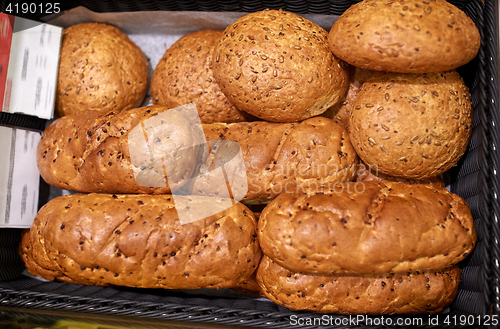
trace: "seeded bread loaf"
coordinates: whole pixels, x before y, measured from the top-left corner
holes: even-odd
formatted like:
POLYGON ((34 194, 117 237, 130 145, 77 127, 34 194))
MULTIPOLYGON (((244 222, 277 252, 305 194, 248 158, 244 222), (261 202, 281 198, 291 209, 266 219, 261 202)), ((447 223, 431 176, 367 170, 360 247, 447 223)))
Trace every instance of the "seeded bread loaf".
POLYGON ((444 0, 396 1, 374 0, 366 0, 353 5, 341 15, 339 19, 334 23, 329 35, 329 45, 334 54, 338 57, 352 65, 372 70, 406 73, 421 73, 438 72, 452 70, 467 63, 475 57, 479 49, 480 43, 480 34, 473 21, 463 12, 456 7, 444 0))
POLYGON ((476 243, 476 233, 471 213, 464 200, 442 188, 421 184, 410 185, 398 182, 359 182, 341 184, 333 191, 322 194, 300 195, 282 194, 271 202, 261 214, 258 225, 259 240, 263 253, 280 265, 292 271, 328 275, 335 273, 368 274, 375 274, 422 270, 435 270, 452 266, 465 258, 470 254, 476 243))
POLYGON ((296 311, 310 311, 322 313, 383 315, 381 314, 403 314, 436 313, 440 312, 450 305, 457 293, 460 280, 460 270, 458 266, 436 271, 423 271, 388 274, 344 275, 310 275, 293 272, 286 269, 264 255, 257 272, 257 280, 260 285, 265 296, 280 305, 296 311))
MULTIPOLYGON (((175 154, 176 162, 165 161, 163 168, 161 158, 141 168, 132 166, 129 147, 144 152, 146 161, 150 152, 139 145, 128 145, 131 131, 146 120, 167 111, 166 107, 156 105, 107 114, 93 114, 86 116, 67 116, 54 121, 44 132, 37 151, 37 162, 42 177, 49 184, 59 188, 84 192, 115 193, 170 193, 172 187, 167 184, 176 178, 175 191, 188 182, 182 178, 196 177, 213 169, 198 165, 207 163, 208 149, 200 146, 193 127, 175 122, 164 122, 151 133, 150 142, 162 146, 162 141, 176 141, 165 145, 163 154, 175 154), (138 169, 146 176, 150 173, 159 173, 162 178, 164 171, 172 174, 159 185, 153 181, 148 187, 138 184, 133 171, 138 169), (193 148, 194 152, 180 152, 187 148, 193 148)), ((206 140, 227 140, 237 142, 241 149, 247 176, 248 190, 245 199, 272 198, 284 191, 296 192, 311 186, 326 185, 354 179, 355 171, 358 159, 344 128, 330 119, 317 117, 300 123, 286 124, 259 122, 226 124, 218 123, 202 125, 206 140)), ((188 187, 193 191, 201 191, 206 195, 215 195, 223 186, 210 184, 209 180, 201 177, 188 187)))
POLYGON ((350 136, 357 153, 367 165, 377 165, 379 171, 387 175, 418 180, 438 176, 455 165, 466 150, 472 132, 472 103, 468 88, 455 70, 441 73, 416 74, 379 73, 374 75, 363 84, 353 104, 350 122, 350 136))
POLYGON ((153 103, 173 108, 182 105, 195 102, 202 123, 224 122, 228 123, 249 121, 254 118, 247 113, 240 111, 230 103, 215 81, 212 70, 212 55, 215 45, 223 35, 222 31, 204 30, 185 35, 167 49, 154 71, 151 83, 151 92, 153 103))
POLYGON ((96 23, 82 23, 64 29, 62 39, 56 95, 56 111, 59 116, 74 114, 82 114, 88 111, 117 111, 140 106, 146 94, 147 89, 149 64, 145 55, 127 36, 114 26, 96 23))
MULTIPOLYGON (((23 260, 30 273, 50 280, 58 280, 87 285, 118 285, 134 287, 180 289, 211 288, 230 288, 248 279, 256 269, 261 255, 257 239, 255 217, 245 206, 239 203, 223 212, 182 226, 171 195, 136 195, 74 194, 53 199, 41 208, 30 230, 24 232, 20 249, 23 260)), ((205 200, 194 198, 191 207, 203 207, 205 200)))
MULTIPOLYGON (((140 185, 136 182, 130 157, 129 142, 129 135, 133 128, 139 125, 147 119, 168 110, 165 106, 152 106, 124 110, 119 112, 93 113, 82 116, 78 115, 66 116, 55 120, 43 133, 37 149, 37 164, 43 179, 49 184, 58 188, 83 192, 114 193, 155 193, 159 194, 170 193, 171 188, 166 181, 163 187, 152 187, 140 185)), ((196 140, 193 136, 193 129, 184 125, 179 125, 175 122, 164 122, 155 134, 161 139, 176 136, 178 141, 188 147, 196 148, 196 140)), ((166 164, 166 170, 176 177, 190 176, 194 171, 196 162, 195 154, 183 154, 182 165, 174 166, 166 164)), ((145 169, 155 172, 164 170, 154 165, 145 169)), ((168 146, 165 151, 171 153, 178 151, 176 147, 168 146)))
POLYGON ((345 63, 334 57, 328 46, 328 33, 316 24, 295 14, 279 10, 266 10, 245 15, 227 27, 222 38, 215 48, 213 58, 213 72, 219 86, 228 99, 238 108, 264 120, 276 122, 296 122, 322 113, 341 99, 347 91, 348 83, 348 74, 345 63))

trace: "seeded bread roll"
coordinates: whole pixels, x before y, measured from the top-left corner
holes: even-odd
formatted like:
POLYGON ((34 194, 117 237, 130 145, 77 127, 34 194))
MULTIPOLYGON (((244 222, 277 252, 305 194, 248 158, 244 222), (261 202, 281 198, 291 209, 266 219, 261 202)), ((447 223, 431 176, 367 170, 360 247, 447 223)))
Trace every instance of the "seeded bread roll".
POLYGON ((329 35, 329 45, 334 54, 338 57, 352 65, 372 70, 406 73, 421 73, 438 72, 452 70, 467 63, 475 57, 478 52, 480 44, 480 34, 473 21, 463 12, 456 7, 444 0, 400 1, 366 0, 352 6, 342 14, 334 24, 329 35))
POLYGON ((264 255, 257 272, 257 280, 260 285, 265 296, 280 305, 296 311, 309 311, 321 313, 382 315, 383 314, 403 314, 436 313, 440 312, 450 305, 457 294, 460 280, 460 268, 456 266, 438 271, 421 271, 390 274, 346 275, 308 275, 289 271, 274 262, 264 255))
MULTIPOLYGON (((30 230, 24 232, 21 244, 21 254, 29 273, 51 280, 57 280, 89 285, 116 285, 147 288, 188 289, 203 288, 230 288, 248 279, 256 269, 261 256, 256 233, 256 221, 250 210, 240 203, 216 215, 183 225, 179 221, 172 195, 137 195, 75 194, 53 199, 41 208, 30 230)), ((203 207, 207 199, 193 198, 192 207, 203 207)))
POLYGON ((296 122, 322 113, 338 102, 346 93, 348 85, 348 73, 345 64, 334 57, 327 44, 328 32, 310 21, 290 12, 271 10, 266 10, 245 15, 227 27, 222 38, 215 48, 213 59, 213 71, 217 82, 228 99, 238 108, 264 120, 276 122, 296 122))
POLYGON ((64 29, 62 39, 56 96, 56 111, 59 116, 74 114, 82 114, 88 111, 118 111, 140 106, 146 94, 147 89, 149 64, 145 55, 128 37, 117 28, 109 25, 94 23, 82 23, 64 29))
POLYGON ((189 34, 181 38, 166 51, 154 71, 151 83, 151 92, 153 103, 173 108, 182 105, 195 102, 202 123, 224 122, 228 123, 249 121, 254 118, 245 112, 240 111, 230 103, 215 81, 212 70, 212 54, 215 46, 222 36, 222 31, 206 30, 189 34))
POLYGON ((389 176, 385 174, 378 172, 377 166, 368 166, 362 163, 358 167, 356 182, 381 181, 393 181, 405 183, 410 184, 428 184, 432 185, 436 187, 446 187, 443 179, 441 176, 433 177, 421 180, 414 180, 397 177, 389 176))
POLYGON ((335 273, 368 274, 375 274, 422 270, 435 270, 451 266, 462 260, 470 254, 476 243, 476 233, 471 213, 464 200, 442 188, 421 184, 410 185, 398 182, 361 182, 340 184, 335 191, 327 191, 323 194, 300 195, 282 194, 270 203, 261 214, 258 225, 259 240, 263 253, 280 265, 292 271, 328 275, 335 273))
POLYGON ((456 70, 441 73, 413 74, 382 73, 375 75, 364 83, 354 103, 350 121, 350 136, 357 153, 367 165, 377 165, 379 172, 392 176, 418 180, 438 176, 456 164, 466 150, 472 132, 472 106, 469 91, 456 70))
MULTIPOLYGON (((49 184, 59 188, 84 192, 109 193, 145 193, 164 194, 181 188, 190 190, 185 195, 200 191, 204 195, 217 195, 226 185, 215 184, 204 175, 212 170, 208 149, 199 145, 199 141, 212 141, 212 147, 222 140, 238 142, 246 171, 237 169, 236 174, 245 175, 248 183, 248 193, 244 194, 246 200, 272 198, 285 191, 296 192, 305 189, 354 179, 358 158, 350 142, 349 136, 344 128, 330 119, 318 117, 309 119, 300 123, 285 124, 262 122, 224 124, 216 123, 203 125, 204 136, 199 137, 196 129, 182 121, 167 121, 148 132, 150 144, 135 143, 135 137, 143 135, 143 130, 136 130, 140 125, 168 110, 165 106, 156 105, 113 113, 63 117, 55 121, 44 131, 37 150, 37 163, 42 177, 49 184), (130 148, 142 154, 140 165, 132 165, 130 148), (154 161, 150 161, 150 148, 163 152, 154 155, 154 161), (200 178, 187 182, 188 178, 201 176, 200 178), (171 155, 177 161, 172 161, 167 155, 171 155), (158 183, 158 175, 164 180, 158 183), (174 180, 174 187, 168 184, 174 180), (139 176, 142 183, 136 182, 139 176), (184 152, 189 148, 193 152, 184 152), (164 178, 165 171, 169 179, 164 178)), ((231 149, 226 155, 222 147, 213 158, 230 160, 235 156, 231 149)))

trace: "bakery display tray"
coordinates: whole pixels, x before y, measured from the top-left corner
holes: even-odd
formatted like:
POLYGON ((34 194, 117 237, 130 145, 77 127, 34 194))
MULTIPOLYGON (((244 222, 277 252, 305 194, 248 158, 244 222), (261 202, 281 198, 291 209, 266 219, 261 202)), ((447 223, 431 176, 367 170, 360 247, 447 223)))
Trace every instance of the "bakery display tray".
MULTIPOLYGON (((498 222, 500 207, 497 197, 500 186, 498 173, 500 169, 498 87, 498 28, 496 0, 454 0, 450 2, 466 12, 474 21, 480 30, 482 41, 478 56, 470 63, 459 70, 471 92, 474 109, 473 133, 468 150, 456 167, 445 174, 450 190, 464 198, 471 208, 478 234, 478 241, 475 250, 461 265, 463 272, 458 296, 449 309, 440 314, 438 326, 431 324, 427 315, 417 316, 391 316, 395 323, 397 318, 412 319, 422 319, 421 327, 448 328, 461 325, 459 316, 476 316, 474 325, 492 315, 500 315, 500 286, 499 249, 500 229, 498 222), (446 323, 447 318, 457 320, 446 323)), ((322 317, 317 314, 290 311, 265 299, 237 293, 231 290, 207 291, 184 291, 150 290, 119 287, 105 287, 83 286, 60 282, 45 282, 20 275, 20 270, 7 262, 0 265, 0 273, 8 271, 8 275, 0 276, 0 307, 74 311, 92 314, 120 315, 141 318, 165 319, 257 327, 282 328, 291 327, 291 316, 304 317, 322 317)), ((66 1, 60 6, 63 10, 83 6, 96 12, 137 11, 163 10, 168 11, 254 11, 266 8, 281 8, 301 14, 311 13, 318 14, 339 15, 352 4, 359 1, 312 1, 308 2, 283 0, 271 1, 178 1, 161 2, 105 0, 101 1, 66 1)), ((17 242, 12 244, 12 239, 20 239, 20 230, 8 231, 0 230, 0 242, 10 238, 3 248, 5 252, 17 253, 17 242)), ((23 17, 40 20, 44 17, 36 14, 27 15, 23 17)), ((348 328, 350 324, 336 324, 331 327, 348 328)), ((344 316, 332 315, 334 319, 344 319, 344 316)), ((319 326, 307 325, 300 328, 314 328, 319 326)), ((371 327, 379 327, 375 322, 371 327)))

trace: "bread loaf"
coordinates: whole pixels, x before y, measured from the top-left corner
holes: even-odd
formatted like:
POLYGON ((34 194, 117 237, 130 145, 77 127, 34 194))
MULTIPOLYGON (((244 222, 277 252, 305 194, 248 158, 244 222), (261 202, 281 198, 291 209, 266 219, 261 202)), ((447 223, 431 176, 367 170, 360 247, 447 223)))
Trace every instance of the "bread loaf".
POLYGON ((154 71, 151 83, 151 95, 154 104, 163 105, 171 108, 194 102, 197 108, 202 123, 224 122, 228 123, 254 120, 251 115, 238 110, 235 106, 230 103, 215 81, 212 70, 212 54, 215 46, 223 35, 222 31, 204 30, 185 35, 167 49, 154 71))
MULTIPOLYGON (((300 123, 284 124, 261 122, 225 124, 219 123, 203 125, 206 140, 229 140, 239 143, 245 165, 248 184, 248 192, 244 199, 271 198, 285 191, 295 192, 311 185, 325 185, 353 179, 358 160, 345 129, 330 119, 317 117, 300 123)), ((85 116, 67 116, 54 121, 44 132, 37 151, 37 162, 42 176, 47 183, 59 188, 84 192, 115 193, 150 193, 160 194, 172 192, 167 180, 162 187, 158 185, 142 186, 136 182, 130 157, 129 144, 130 132, 144 121, 169 109, 163 106, 151 106, 123 111, 118 113, 96 114, 85 116)), ((179 180, 176 189, 187 183, 180 178, 196 176, 212 169, 201 166, 199 158, 205 159, 209 156, 207 147, 204 154, 194 152, 182 153, 179 149, 191 147, 195 150, 202 149, 198 144, 191 125, 179 125, 174 122, 165 122, 154 132, 153 142, 169 139, 178 142, 165 144, 164 153, 179 155, 176 162, 165 161, 165 170, 179 180)), ((215 195, 222 187, 210 185, 206 179, 200 178, 190 187, 192 191, 201 191, 207 195, 215 195)), ((162 177, 164 172, 159 160, 159 168, 150 164, 143 171, 160 172, 162 177)), ((145 148, 143 154, 150 155, 145 148)), ((134 144, 134 149, 142 147, 134 144)))
POLYGON ((348 88, 348 74, 345 63, 333 56, 327 42, 328 33, 316 24, 296 14, 279 10, 266 10, 245 15, 227 27, 222 38, 215 48, 213 58, 213 72, 219 86, 228 99, 238 108, 264 120, 275 122, 297 122, 323 113, 331 106, 340 101, 348 88))
POLYGON ((56 95, 56 111, 59 116, 74 114, 82 114, 88 111, 117 111, 140 106, 146 94, 148 86, 148 75, 149 65, 145 54, 127 36, 114 26, 96 23, 82 23, 64 29, 62 38, 56 95))
POLYGON ((329 41, 330 47, 335 55, 352 65, 372 70, 406 73, 421 73, 438 72, 452 70, 467 63, 475 57, 478 52, 480 44, 480 34, 473 21, 463 12, 456 7, 444 0, 387 1, 383 0, 365 0, 353 5, 341 15, 339 19, 334 23, 329 35, 329 41))
MULTIPOLYGON (((257 240, 255 219, 250 210, 240 203, 216 215, 184 225, 180 225, 172 195, 137 195, 76 194, 53 199, 41 208, 30 230, 24 232, 21 245, 21 254, 29 273, 51 280, 58 280, 87 285, 116 285, 149 288, 187 289, 232 287, 248 279, 256 269, 261 255, 257 240)), ((192 206, 198 207, 209 201, 201 199, 193 199, 192 206)))
POLYGON ((363 84, 354 102, 350 120, 350 136, 357 153, 367 165, 377 165, 379 172, 394 176, 418 180, 438 176, 456 164, 466 150, 472 132, 472 103, 468 88, 455 70, 441 73, 416 74, 379 73, 374 75, 363 84))
POLYGON ((422 184, 411 185, 397 182, 360 182, 339 184, 336 190, 322 194, 302 195, 282 194, 271 202, 261 214, 258 225, 259 240, 263 253, 280 265, 292 271, 328 275, 335 273, 376 274, 423 270, 435 270, 452 266, 467 257, 471 252, 476 242, 476 232, 470 210, 463 199, 445 189, 422 184))
POLYGON ((436 313, 442 311, 451 304, 457 293, 460 280, 460 270, 458 266, 436 271, 422 271, 386 274, 348 275, 310 275, 293 272, 286 269, 264 255, 257 272, 257 280, 260 285, 265 296, 280 305, 296 311, 309 311, 322 313, 384 315, 382 314, 403 314, 436 313))

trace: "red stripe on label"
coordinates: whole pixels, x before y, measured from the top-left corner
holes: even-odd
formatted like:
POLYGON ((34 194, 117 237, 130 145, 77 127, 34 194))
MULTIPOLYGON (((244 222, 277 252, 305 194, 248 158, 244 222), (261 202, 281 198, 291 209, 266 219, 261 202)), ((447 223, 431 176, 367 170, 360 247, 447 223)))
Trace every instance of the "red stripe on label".
MULTIPOLYGON (((4 97, 6 93, 6 83, 8 67, 10 56, 11 47, 13 31, 14 22, 16 17, 2 13, 0 13, 0 112, 4 107, 4 97)), ((10 94, 6 96, 10 100, 10 94)), ((9 92, 11 89, 9 87, 9 92)), ((8 109, 9 104, 7 104, 8 109)))

